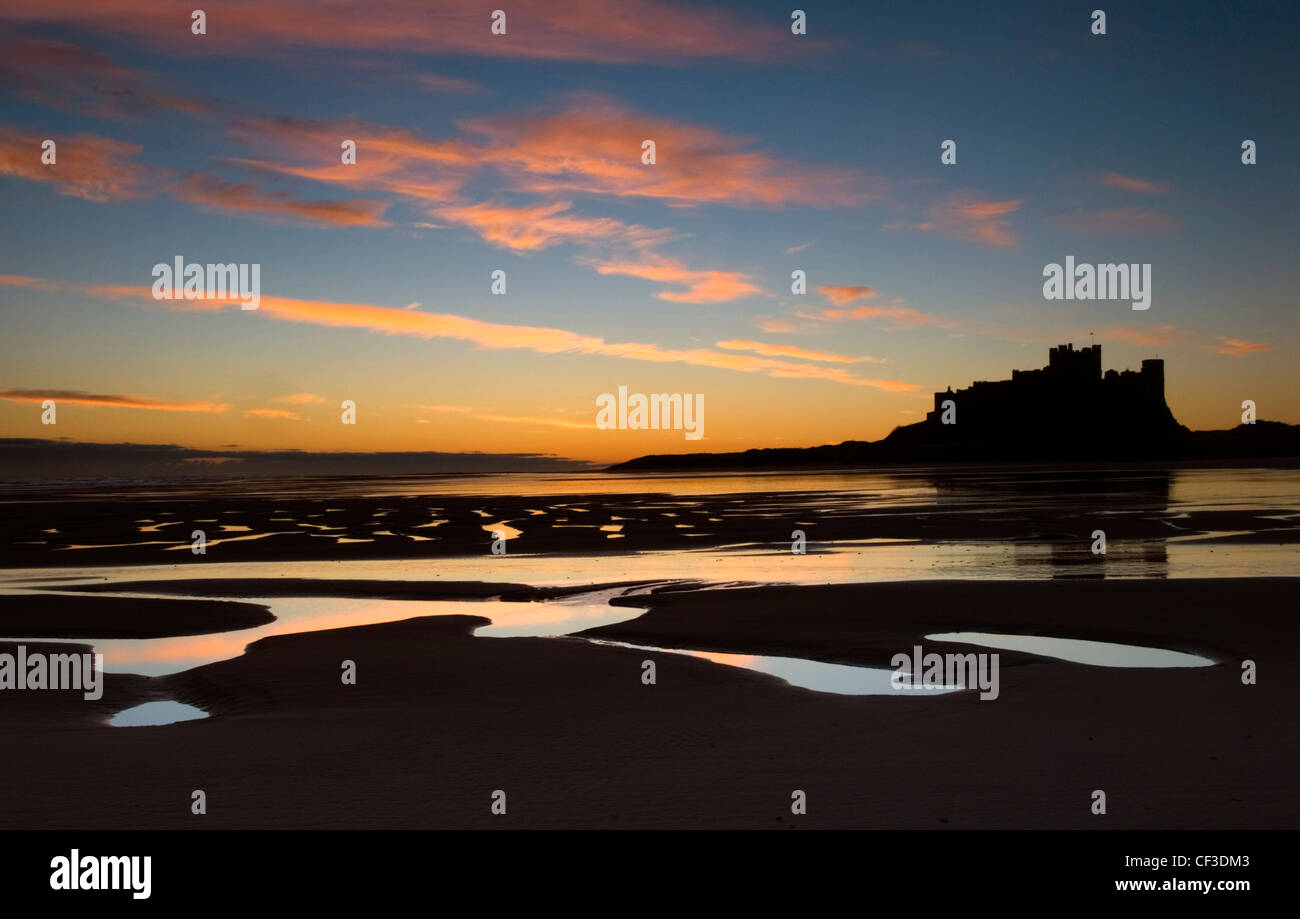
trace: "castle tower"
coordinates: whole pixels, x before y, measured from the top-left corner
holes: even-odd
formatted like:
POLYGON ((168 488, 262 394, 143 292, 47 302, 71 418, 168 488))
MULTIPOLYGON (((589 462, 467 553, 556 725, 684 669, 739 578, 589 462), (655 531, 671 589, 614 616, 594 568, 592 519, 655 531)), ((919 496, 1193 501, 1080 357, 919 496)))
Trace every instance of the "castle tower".
POLYGON ((1165 397, 1164 363, 1163 359, 1144 359, 1141 364, 1141 373, 1144 389, 1152 396, 1163 402, 1165 397))
POLYGON ((1049 349, 1049 362, 1048 371, 1058 379, 1076 382, 1087 382, 1100 380, 1102 376, 1101 353, 1101 345, 1094 345, 1075 350, 1072 343, 1067 343, 1049 349))

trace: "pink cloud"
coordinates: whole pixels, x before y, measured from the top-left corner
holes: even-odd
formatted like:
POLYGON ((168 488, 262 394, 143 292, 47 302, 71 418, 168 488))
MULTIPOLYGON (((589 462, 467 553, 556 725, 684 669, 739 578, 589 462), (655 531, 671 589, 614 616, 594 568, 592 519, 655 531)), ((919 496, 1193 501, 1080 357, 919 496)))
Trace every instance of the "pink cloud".
POLYGON ((874 289, 868 286, 855 285, 857 286, 822 286, 817 288, 818 293, 823 294, 833 305, 840 306, 861 299, 871 299, 875 297, 876 293, 874 289))
POLYGON ((1163 345, 1172 344, 1181 339, 1182 333, 1173 326, 1168 324, 1144 329, 1132 329, 1120 327, 1109 327, 1096 330, 1097 337, 1106 340, 1116 340, 1143 345, 1163 345))
POLYGON ((439 207, 432 212, 440 219, 470 228, 486 241, 503 248, 528 251, 546 248, 563 242, 598 243, 614 243, 639 247, 665 242, 674 237, 672 231, 627 224, 611 218, 584 218, 568 213, 572 203, 562 202, 526 207, 510 207, 491 202, 472 205, 439 207))
POLYGON ((141 197, 150 193, 157 177, 150 168, 131 160, 143 150, 139 146, 89 134, 70 136, 58 134, 36 134, 6 126, 0 134, 0 174, 49 183, 61 194, 96 202, 141 197), (55 142, 55 164, 42 164, 42 142, 48 138, 55 142))
POLYGON ((782 25, 721 8, 663 0, 620 0, 616 5, 593 0, 515 0, 502 6, 507 14, 505 35, 491 34, 491 4, 428 4, 406 0, 333 0, 325 4, 304 0, 229 0, 208 11, 208 34, 197 39, 189 33, 191 7, 172 0, 99 0, 89 5, 79 0, 43 0, 38 4, 6 4, 0 8, 0 22, 69 25, 103 35, 129 35, 170 54, 264 56, 289 50, 330 48, 361 52, 407 52, 437 56, 462 55, 617 63, 740 60, 760 62, 802 53, 816 54, 821 41, 792 42, 782 25))
MULTIPOLYGON (((658 363, 673 363, 751 373, 762 373, 772 377, 813 379, 894 392, 911 392, 919 387, 902 381, 859 378, 840 367, 828 367, 788 360, 702 348, 684 350, 633 342, 609 342, 602 338, 554 328, 493 323, 454 314, 423 312, 369 304, 306 300, 262 294, 258 311, 243 316, 335 328, 349 328, 391 335, 458 340, 489 349, 525 349, 544 354, 579 353, 658 363)), ((0 282, 52 291, 68 291, 112 299, 127 299, 146 305, 184 312, 240 310, 238 299, 154 300, 150 288, 113 285, 79 285, 12 276, 0 282)))
POLYGON ((1148 194, 1163 194, 1168 192, 1172 186, 1166 183, 1160 183, 1123 175, 1115 172, 1108 172, 1099 176, 1098 180, 1100 184, 1125 190, 1148 194))
POLYGON ((1271 350, 1271 346, 1267 344, 1247 341, 1240 339, 1219 336, 1220 345, 1212 349, 1215 353, 1236 357, 1271 350))
POLYGON ((380 218, 389 206, 386 202, 358 200, 332 201, 297 201, 285 192, 266 192, 249 183, 231 183, 205 174, 191 173, 168 190, 176 198, 212 211, 237 214, 250 213, 265 217, 287 219, 338 227, 376 227, 389 225, 380 218))
POLYGON ((698 304, 724 302, 763 293, 747 276, 737 272, 688 269, 676 260, 656 257, 640 263, 592 262, 598 274, 631 276, 661 283, 686 286, 685 291, 663 291, 656 294, 657 298, 670 302, 698 304))

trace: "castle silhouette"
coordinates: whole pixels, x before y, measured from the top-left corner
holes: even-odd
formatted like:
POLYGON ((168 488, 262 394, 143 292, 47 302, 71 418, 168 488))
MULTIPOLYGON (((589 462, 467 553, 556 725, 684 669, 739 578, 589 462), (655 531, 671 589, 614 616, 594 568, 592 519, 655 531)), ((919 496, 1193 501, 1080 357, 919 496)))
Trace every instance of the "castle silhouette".
POLYGON ((1013 370, 1011 380, 974 382, 969 388, 934 393, 934 408, 923 423, 927 437, 953 441, 985 440, 993 437, 1015 439, 1149 439, 1185 430, 1174 417, 1165 400, 1163 359, 1143 359, 1140 371, 1102 371, 1101 346, 1096 344, 1076 350, 1071 343, 1050 348, 1048 366, 1034 370, 1013 370))
POLYGON ((803 448, 752 448, 741 452, 647 455, 608 468, 612 472, 728 470, 732 469, 866 468, 891 464, 945 464, 949 463, 1210 460, 1274 457, 1300 458, 1300 426, 1268 421, 1241 424, 1230 430, 1190 431, 1175 419, 1165 400, 1163 359, 1143 359, 1140 371, 1103 370, 1100 344, 1076 350, 1072 343, 1050 348, 1048 366, 1034 370, 1013 370, 1011 380, 975 382, 967 388, 934 393, 934 409, 921 421, 897 427, 880 441, 853 441, 803 448))

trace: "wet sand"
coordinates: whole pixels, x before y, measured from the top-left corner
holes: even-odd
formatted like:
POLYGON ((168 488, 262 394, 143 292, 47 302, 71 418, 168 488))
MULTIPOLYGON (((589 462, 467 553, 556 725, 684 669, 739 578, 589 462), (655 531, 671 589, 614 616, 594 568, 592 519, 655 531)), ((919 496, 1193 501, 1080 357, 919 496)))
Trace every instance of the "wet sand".
POLYGON ((696 658, 560 639, 471 637, 482 617, 454 615, 263 639, 241 657, 156 679, 108 674, 104 711, 158 698, 178 699, 211 712, 206 720, 160 727, 110 728, 87 717, 89 703, 0 701, 27 713, 8 722, 0 781, 0 827, 860 827, 1297 828, 1300 824, 1294 703, 1299 687, 1294 621, 1300 578, 1205 581, 936 582, 657 593, 621 601, 651 609, 639 619, 593 631, 610 639, 888 665, 888 656, 920 643, 937 652, 958 648, 924 642, 924 633, 940 630, 1012 631, 1143 644, 1206 653, 1220 664, 1188 669, 1104 669, 1022 654, 1003 653, 1000 698, 982 703, 973 692, 914 698, 830 695, 792 687, 773 678, 696 658), (1240 684, 1241 657, 1258 662, 1259 686, 1240 684), (1088 810, 1094 788, 1107 791, 1110 812, 1096 817, 1088 810), (793 816, 789 804, 795 788, 808 793, 808 815, 793 816), (190 815, 190 792, 207 791, 208 815, 190 815), (356 661, 358 684, 346 687, 339 679, 341 661, 356 661), (507 815, 489 813, 494 789, 507 792, 507 815), (645 658, 657 663, 657 685, 640 682, 645 658))
POLYGON ((803 491, 673 495, 664 493, 519 496, 226 497, 25 501, 6 504, 0 519, 0 567, 69 567, 166 564, 201 566, 209 562, 404 559, 489 555, 495 530, 520 533, 507 541, 509 553, 590 554, 749 545, 789 548, 793 528, 803 529, 812 547, 834 541, 880 539, 1041 541, 1086 545, 1101 520, 1110 538, 1137 540, 1192 536, 1285 544, 1300 542, 1300 509, 1274 504, 1254 508, 1177 510, 1170 507, 1171 476, 1148 474, 1075 476, 1064 489, 1061 478, 1019 481, 1012 487, 950 475, 900 479, 879 492, 803 491), (207 544, 203 556, 189 551, 194 530, 203 530, 207 544), (1224 537, 1225 531, 1249 531, 1247 537, 1224 537))
POLYGON ((107 597, 94 598, 56 594, 23 594, 19 595, 0 595, 0 635, 38 638, 103 639, 144 639, 205 634, 249 628, 272 622, 275 618, 264 605, 207 600, 183 600, 107 597))
POLYGON ((361 579, 248 578, 117 581, 90 584, 52 585, 48 589, 75 592, 154 593, 187 596, 216 597, 323 597, 428 601, 487 599, 526 602, 560 598, 588 592, 640 585, 646 581, 623 581, 592 585, 536 587, 519 583, 474 581, 404 581, 361 579))

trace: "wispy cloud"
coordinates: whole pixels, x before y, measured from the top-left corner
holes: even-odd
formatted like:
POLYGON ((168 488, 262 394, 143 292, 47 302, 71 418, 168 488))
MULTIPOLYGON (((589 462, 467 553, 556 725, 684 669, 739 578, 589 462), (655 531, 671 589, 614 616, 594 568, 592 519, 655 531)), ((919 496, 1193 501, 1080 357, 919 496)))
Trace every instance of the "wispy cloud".
POLYGON ((490 414, 480 414, 473 417, 483 420, 496 423, 539 425, 569 429, 591 429, 595 427, 594 421, 584 423, 552 418, 528 416, 510 416, 490 414))
POLYGON ((301 420, 301 416, 297 413, 289 410, 270 408, 255 408, 246 411, 244 414, 249 417, 278 420, 291 420, 296 421, 301 420))
POLYGON ((0 175, 10 175, 33 181, 50 183, 58 193, 98 203, 149 197, 162 192, 210 211, 252 215, 272 221, 290 221, 328 226, 387 226, 381 217, 390 204, 374 200, 300 200, 283 191, 266 191, 248 183, 232 183, 201 172, 191 172, 178 178, 173 170, 136 161, 142 147, 91 134, 48 138, 55 141, 55 163, 46 165, 40 160, 44 137, 4 125, 0 137, 0 175))
MULTIPOLYGON (((841 368, 703 348, 675 349, 648 343, 607 341, 603 338, 555 328, 494 323, 453 314, 418 311, 360 303, 346 303, 278 297, 262 293, 258 311, 242 315, 335 328, 351 328, 384 334, 456 340, 491 349, 525 349, 544 354, 579 353, 658 363, 675 363, 794 379, 815 379, 847 385, 872 387, 889 391, 913 391, 917 386, 901 381, 862 379, 841 368)), ((57 292, 77 292, 91 296, 126 300, 183 312, 240 310, 238 299, 154 300, 149 287, 68 284, 15 276, 0 276, 0 283, 57 292)))
POLYGON ((1174 326, 1167 324, 1148 328, 1138 329, 1119 327, 1108 327, 1095 330, 1097 337, 1103 340, 1117 340, 1142 345, 1164 345, 1175 344, 1183 338, 1184 334, 1174 326))
POLYGON ((938 315, 924 313, 908 307, 893 305, 889 306, 862 306, 850 308, 836 308, 817 310, 802 308, 796 314, 802 318, 833 322, 878 319, 887 319, 893 326, 907 328, 929 326, 956 327, 957 322, 938 315))
POLYGON ((325 396, 307 392, 301 392, 277 397, 273 401, 282 404, 296 405, 317 404, 325 403, 325 396))
POLYGON ((150 194, 157 183, 157 176, 150 168, 132 159, 143 151, 140 146, 88 134, 49 137, 56 142, 56 164, 46 165, 41 162, 42 142, 49 135, 39 135, 5 125, 0 133, 0 174, 15 176, 34 181, 51 183, 60 194, 96 202, 141 197, 150 194))
POLYGON ((717 342, 716 347, 731 350, 750 351, 767 357, 785 357, 818 362, 841 363, 872 362, 883 362, 881 358, 866 355, 852 356, 823 351, 802 348, 794 346, 767 343, 745 340, 730 340, 717 342))
POLYGON ((916 228, 993 248, 1012 249, 1018 247, 1018 242, 1007 216, 1019 210, 1024 199, 998 201, 981 199, 970 193, 958 193, 935 205, 929 211, 929 221, 916 228))
POLYGON ((358 200, 342 201, 310 201, 296 200, 286 192, 266 192, 251 184, 227 182, 209 175, 191 173, 168 190, 179 199, 211 211, 240 214, 251 213, 270 218, 290 219, 309 223, 341 227, 355 226, 376 227, 389 225, 380 218, 389 206, 387 202, 358 200))
POLYGON ((874 289, 868 286, 857 285, 853 286, 828 286, 818 286, 817 291, 824 296, 834 305, 839 306, 861 299, 871 299, 875 297, 876 293, 874 289))
POLYGON ((119 119, 154 117, 161 113, 181 112, 195 114, 211 110, 212 102, 191 99, 160 90, 158 78, 115 62, 94 48, 66 41, 8 34, 3 36, 5 53, 0 59, 0 87, 39 104, 76 112, 98 118, 119 119))
POLYGON ((439 4, 434 8, 408 0, 332 0, 328 5, 306 0, 227 0, 209 12, 209 31, 202 41, 186 41, 189 9, 155 0, 98 0, 90 6, 77 0, 44 0, 39 4, 8 3, 0 7, 0 21, 24 24, 61 24, 103 35, 125 35, 149 42, 156 49, 169 54, 267 56, 302 49, 336 49, 362 53, 388 52, 626 63, 735 60, 759 62, 803 52, 814 55, 825 42, 791 43, 781 28, 736 11, 667 0, 623 0, 613 5, 595 0, 515 0, 503 6, 507 14, 507 35, 495 35, 490 31, 492 4, 439 4))
POLYGON ((535 206, 511 207, 490 202, 471 205, 439 207, 433 213, 440 219, 470 228, 489 243, 504 248, 527 251, 540 250, 560 243, 611 244, 640 247, 666 242, 675 235, 672 231, 627 224, 612 218, 585 218, 569 213, 571 202, 557 202, 535 206))
POLYGON ((667 302, 697 304, 725 302, 763 293, 762 289, 753 283, 747 275, 730 271, 689 269, 676 260, 654 257, 641 262, 589 262, 599 274, 631 276, 665 284, 685 286, 684 291, 661 291, 654 296, 667 302))
POLYGON ((228 404, 205 401, 191 402, 166 400, 145 396, 90 393, 82 390, 42 389, 12 389, 0 391, 0 399, 21 403, 40 403, 52 399, 56 404, 65 403, 87 406, 138 409, 175 412, 223 413, 231 409, 228 404))
POLYGON ((475 81, 465 78, 431 74, 419 74, 414 77, 416 83, 425 89, 441 93, 466 94, 482 92, 484 87, 475 81))
POLYGON ((883 183, 848 168, 783 160, 754 149, 751 139, 723 133, 717 129, 640 112, 597 94, 576 94, 559 112, 497 115, 474 120, 463 125, 471 135, 486 138, 481 155, 504 172, 518 190, 547 195, 584 194, 658 199, 679 204, 723 203, 742 206, 773 206, 792 204, 841 207, 858 204, 883 194, 883 183), (641 140, 653 140, 656 145, 656 164, 641 163, 641 140))
POLYGON ((1236 357, 1271 350, 1271 345, 1234 338, 1219 336, 1219 345, 1211 349, 1216 353, 1236 357))
POLYGON ((1098 182, 1103 185, 1144 194, 1154 195, 1167 193, 1171 187, 1168 183, 1155 182, 1112 172, 1106 172, 1098 177, 1098 182))

